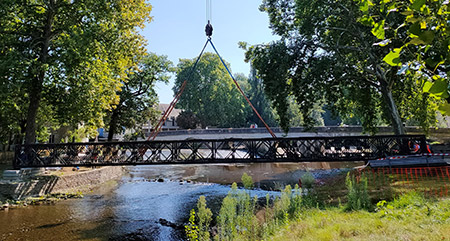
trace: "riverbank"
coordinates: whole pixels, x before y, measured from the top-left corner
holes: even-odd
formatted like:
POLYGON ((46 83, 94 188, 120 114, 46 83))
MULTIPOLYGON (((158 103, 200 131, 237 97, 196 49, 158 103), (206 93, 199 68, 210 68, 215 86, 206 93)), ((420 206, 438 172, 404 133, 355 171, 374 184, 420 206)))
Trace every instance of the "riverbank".
MULTIPOLYGON (((345 184, 347 190, 342 194, 339 187, 335 187, 327 193, 323 193, 317 184, 305 189, 293 188, 288 186, 275 198, 266 195, 265 203, 253 195, 252 190, 238 189, 235 183, 228 194, 223 200, 218 214, 214 213, 213 208, 209 209, 204 197, 200 197, 194 212, 191 211, 189 222, 185 229, 188 240, 207 240, 211 238, 221 240, 393 240, 448 240, 450 236, 450 199, 446 195, 438 198, 431 193, 400 189, 393 183, 387 182, 383 185, 390 188, 393 194, 390 198, 384 199, 384 192, 373 192, 374 186, 368 183, 369 177, 355 172, 346 175, 345 184), (335 195, 344 194, 337 202, 327 202, 332 192, 340 192, 335 195)), ((244 186, 253 186, 250 178, 242 176, 244 186)))
POLYGON ((70 171, 65 173, 61 171, 41 175, 31 176, 23 175, 20 179, 14 180, 0 180, 0 200, 19 200, 33 196, 42 196, 50 194, 63 193, 74 193, 85 192, 98 185, 121 177, 124 171, 123 167, 117 166, 112 167, 105 167, 88 170, 78 171, 70 171))
POLYGON ((289 240, 402 240, 450 240, 450 200, 429 200, 410 195, 404 195, 393 201, 379 206, 376 212, 360 211, 347 212, 340 208, 329 208, 322 210, 314 208, 302 211, 297 217, 290 221, 279 226, 268 239, 284 241, 289 240))

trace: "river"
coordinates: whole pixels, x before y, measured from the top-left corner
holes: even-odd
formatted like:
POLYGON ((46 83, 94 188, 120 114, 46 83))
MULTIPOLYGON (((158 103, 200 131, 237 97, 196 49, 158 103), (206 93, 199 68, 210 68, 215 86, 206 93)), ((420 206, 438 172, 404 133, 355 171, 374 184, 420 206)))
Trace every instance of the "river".
MULTIPOLYGON (((199 196, 204 194, 207 198, 209 204, 218 209, 220 200, 230 191, 229 183, 239 182, 241 175, 245 172, 253 176, 255 181, 266 187, 280 187, 288 183, 295 183, 308 167, 330 174, 332 168, 345 168, 356 165, 355 163, 341 164, 288 164, 204 165, 170 166, 151 166, 129 167, 127 173, 116 183, 108 183, 97 188, 86 194, 84 198, 61 201, 51 205, 31 206, 4 211, 0 211, 0 240, 181 240, 183 236, 183 226, 189 217, 189 210, 194 207, 199 196)), ((267 193, 278 195, 274 191, 252 190, 250 195, 257 195, 263 198, 267 193)), ((314 171, 315 175, 317 176, 320 171, 314 171)))

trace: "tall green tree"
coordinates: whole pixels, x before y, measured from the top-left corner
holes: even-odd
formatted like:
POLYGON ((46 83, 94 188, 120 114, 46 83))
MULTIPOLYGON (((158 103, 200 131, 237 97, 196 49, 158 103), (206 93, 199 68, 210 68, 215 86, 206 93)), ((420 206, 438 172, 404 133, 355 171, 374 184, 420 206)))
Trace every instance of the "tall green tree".
POLYGON ((127 77, 127 71, 135 67, 145 51, 145 42, 139 31, 150 18, 151 5, 142 0, 132 1, 118 0, 3 0, 0 5, 0 80, 16 90, 20 90, 22 101, 12 100, 23 104, 21 112, 26 113, 25 136, 25 143, 34 143, 37 131, 39 110, 45 106, 52 111, 43 115, 44 119, 54 119, 62 125, 76 126, 81 123, 94 128, 102 125, 106 110, 110 109, 112 104, 117 104, 119 99, 116 92, 127 77))
POLYGON ((129 77, 126 82, 124 80, 121 90, 117 92, 119 99, 118 104, 114 106, 108 117, 109 121, 108 141, 112 141, 113 135, 123 129, 123 127, 133 129, 141 128, 143 124, 144 124, 151 120, 155 120, 159 114, 155 107, 158 101, 156 92, 154 91, 155 83, 159 81, 167 83, 170 77, 169 73, 173 71, 172 62, 168 60, 166 56, 159 56, 153 53, 151 53, 142 59, 138 69, 128 73, 129 77))
POLYGON ((205 53, 199 61, 195 70, 191 72, 195 59, 181 59, 177 68, 177 74, 174 89, 174 93, 178 93, 183 82, 187 79, 187 85, 178 103, 178 107, 194 113, 200 120, 203 127, 207 126, 230 127, 239 127, 247 125, 246 120, 247 113, 245 100, 239 93, 227 71, 216 54, 209 53, 205 53))
MULTIPOLYGON (((337 1, 329 0, 264 0, 260 9, 268 13, 273 32, 281 36, 281 40, 265 45, 252 46, 247 52, 247 57, 258 71, 258 76, 263 79, 268 94, 280 116, 280 124, 287 130, 289 119, 287 113, 289 96, 293 96, 300 107, 305 124, 310 125, 314 122, 311 117, 314 104, 323 99, 341 116, 358 116, 366 131, 375 132, 375 127, 380 121, 390 123, 396 134, 405 134, 403 123, 409 116, 424 112, 424 123, 434 116, 430 107, 434 105, 434 100, 421 95, 421 89, 416 84, 414 79, 398 75, 399 67, 390 65, 382 59, 391 51, 375 44, 377 37, 371 32, 383 30, 370 28, 360 22, 362 15, 358 3, 352 0, 337 1)), ((402 43, 394 41, 392 47, 398 46, 402 43)), ((392 21, 403 21, 400 19, 392 21)))
MULTIPOLYGON (((270 126, 278 126, 273 109, 271 108, 271 104, 266 95, 264 91, 264 85, 261 79, 257 77, 255 68, 251 68, 249 79, 248 77, 249 88, 246 92, 249 96, 250 101, 266 123, 270 126)), ((255 112, 249 110, 249 122, 253 123, 257 123, 259 126, 263 127, 264 125, 258 117, 255 112)))

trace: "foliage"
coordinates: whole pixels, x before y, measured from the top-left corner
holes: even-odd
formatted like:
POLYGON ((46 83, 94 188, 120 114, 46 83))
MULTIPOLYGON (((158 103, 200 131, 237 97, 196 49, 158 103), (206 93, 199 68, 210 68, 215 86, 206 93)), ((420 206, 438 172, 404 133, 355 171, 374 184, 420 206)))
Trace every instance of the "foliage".
MULTIPOLYGON (((274 111, 271 107, 271 104, 266 95, 264 91, 264 85, 261 79, 256 76, 256 69, 252 68, 247 82, 248 82, 249 89, 244 91, 248 95, 249 99, 264 121, 270 126, 277 126, 277 122, 275 118, 276 117, 274 111)), ((262 127, 264 125, 253 111, 249 110, 249 116, 248 118, 250 123, 255 123, 262 127)))
MULTIPOLYGON (((450 229, 450 206, 449 200, 438 200, 425 198, 423 193, 415 192, 404 192, 392 201, 379 201, 374 213, 372 208, 366 208, 371 205, 368 194, 367 178, 363 175, 358 179, 354 176, 347 175, 345 184, 349 189, 348 203, 343 206, 330 203, 323 205, 319 201, 328 193, 316 192, 321 187, 316 185, 305 194, 297 185, 293 188, 288 185, 275 197, 267 194, 265 198, 266 202, 265 207, 258 207, 256 196, 252 199, 247 191, 237 189, 237 184, 233 183, 231 190, 223 201, 217 219, 217 233, 212 239, 217 240, 324 240, 356 239, 361 240, 395 238, 407 238, 411 239, 419 237, 424 240, 434 240, 434 237, 446 237, 450 229), (356 208, 349 209, 349 205, 356 208)), ((340 194, 344 187, 344 177, 339 179, 342 185, 332 185, 331 189, 340 194)), ((380 182, 375 177, 371 175, 371 182, 380 182)))
POLYGON ((368 181, 364 174, 362 174, 356 178, 348 172, 346 179, 346 184, 348 192, 347 197, 347 202, 345 208, 347 210, 371 210, 372 206, 368 192, 368 181))
POLYGON ((185 225, 185 230, 188 240, 194 241, 198 240, 199 229, 197 225, 195 223, 195 211, 193 208, 190 212, 189 223, 188 225, 185 225))
POLYGON ((185 129, 196 129, 200 124, 200 119, 192 112, 183 110, 178 116, 176 120, 177 123, 180 128, 185 129))
POLYGON ((145 139, 145 135, 142 130, 143 129, 138 129, 138 130, 128 133, 127 132, 124 136, 124 140, 127 141, 136 141, 140 139, 145 139))
MULTIPOLYGON (((232 240, 237 234, 236 224, 237 200, 230 195, 230 193, 223 199, 222 203, 217 220, 219 236, 218 240, 232 240)), ((234 190, 238 189, 234 186, 234 190)))
POLYGON ((314 209, 310 209, 306 212, 302 212, 298 219, 292 221, 288 228, 280 228, 272 235, 267 239, 274 240, 380 240, 439 240, 447 238, 450 230, 450 211, 449 207, 450 202, 446 200, 435 202, 427 199, 426 203, 430 208, 430 216, 427 216, 427 210, 422 206, 416 206, 412 205, 406 208, 394 208, 396 213, 405 213, 399 218, 391 218, 387 216, 382 216, 380 212, 369 212, 365 211, 345 212, 337 208, 328 208, 324 210, 314 209), (417 212, 418 216, 408 216, 410 212, 417 212))
POLYGON ((238 191, 236 183, 233 183, 231 191, 228 194, 224 199, 217 218, 218 230, 218 234, 214 239, 221 240, 235 240, 239 235, 243 239, 247 239, 254 240, 258 235, 257 231, 258 227, 257 219, 254 215, 257 200, 256 196, 252 199, 247 191, 238 191))
POLYGON ((241 178, 242 183, 245 189, 252 189, 254 187, 254 183, 252 177, 246 173, 243 173, 242 177, 241 178))
POLYGON ((410 1, 402 0, 391 0, 371 3, 373 2, 366 0, 358 0, 359 8, 363 15, 359 21, 372 29, 372 33, 377 37, 378 41, 373 45, 378 45, 391 51, 382 58, 389 65, 402 67, 398 73, 402 75, 417 79, 427 97, 441 100, 439 110, 446 114, 450 114, 450 110, 448 102, 449 95, 448 68, 450 61, 450 50, 448 47, 450 39, 449 28, 450 26, 449 17, 448 1, 440 0, 433 1, 415 0, 410 1), (400 41, 400 44, 394 46, 392 43, 400 41))
POLYGON ((247 113, 245 100, 243 99, 225 68, 217 55, 210 53, 204 53, 197 65, 195 71, 192 71, 195 59, 181 59, 177 68, 177 74, 174 89, 174 93, 178 93, 183 82, 186 80, 187 84, 178 104, 180 108, 193 112, 200 120, 203 127, 209 126, 228 127, 239 127, 247 125, 246 121, 247 113))
POLYGON ((198 240, 202 241, 206 240, 210 240, 210 237, 209 228, 212 218, 212 213, 210 209, 206 207, 206 200, 205 196, 200 196, 200 197, 197 203, 197 210, 198 236, 198 240))
POLYGON ((122 81, 122 86, 120 90, 115 93, 119 96, 119 101, 108 114, 109 126, 108 137, 108 141, 112 140, 114 134, 121 131, 124 127, 130 129, 139 129, 143 124, 147 123, 151 120, 156 120, 160 113, 153 107, 157 105, 157 95, 154 89, 155 83, 159 81, 167 83, 170 77, 168 74, 173 70, 172 62, 168 60, 166 56, 159 56, 153 53, 148 53, 140 62, 137 69, 129 71, 127 80, 122 81))
MULTIPOLYGON (((412 191, 400 196, 396 198, 391 202, 387 202, 384 200, 377 202, 377 211, 382 218, 395 219, 399 219, 412 218, 416 219, 420 218, 420 216, 424 215, 428 216, 435 215, 440 212, 438 211, 450 210, 448 207, 443 210, 435 211, 433 207, 433 203, 428 200, 424 197, 423 193, 412 191)), ((441 217, 436 217, 433 219, 437 220, 441 219, 441 217)), ((444 220, 446 219, 444 215, 444 220)), ((448 217, 450 217, 450 213, 448 217)))
MULTIPOLYGON (((376 126, 382 123, 390 122, 396 134, 404 134, 403 121, 417 115, 425 130, 434 122, 437 100, 423 95, 421 86, 415 79, 396 74, 400 67, 387 64, 383 59, 391 50, 373 44, 378 38, 371 33, 373 29, 360 22, 362 14, 357 3, 352 0, 339 1, 325 0, 265 0, 259 9, 268 13, 271 29, 282 39, 265 45, 255 45, 247 49, 246 58, 257 71, 258 77, 263 80, 266 93, 280 116, 280 124, 286 131, 289 125, 289 98, 293 96, 299 107, 305 125, 313 126, 312 110, 315 104, 324 100, 339 116, 347 118, 358 117, 365 131, 376 132, 376 126)), ((392 48, 398 48, 402 43, 394 40, 391 44, 392 48)), ((401 18, 392 20, 401 22, 401 18)))
POLYGON ((302 175, 300 179, 302 184, 302 187, 309 189, 311 189, 312 188, 314 183, 315 183, 315 179, 313 175, 309 172, 306 172, 306 173, 302 175))
POLYGON ((19 130, 25 133, 25 142, 29 143, 34 142, 37 130, 55 122, 62 126, 69 126, 74 129, 83 122, 86 128, 95 129, 103 124, 103 118, 112 105, 119 101, 116 93, 127 76, 127 72, 135 66, 145 52, 144 46, 145 42, 139 31, 150 18, 151 5, 142 0, 134 1, 116 0, 118 1, 104 0, 61 1, 25 0, 21 1, 5 0, 0 3, 0 75, 0 91, 2 115, 4 108, 9 113, 16 111, 17 115, 12 119, 2 117, 2 129, 14 134, 19 130), (39 114, 43 109, 52 111, 39 114))
POLYGON ((303 205, 302 202, 302 192, 297 185, 293 191, 290 185, 287 185, 281 192, 281 197, 275 200, 273 208, 276 220, 280 220, 286 224, 290 218, 294 218, 300 212, 303 205))

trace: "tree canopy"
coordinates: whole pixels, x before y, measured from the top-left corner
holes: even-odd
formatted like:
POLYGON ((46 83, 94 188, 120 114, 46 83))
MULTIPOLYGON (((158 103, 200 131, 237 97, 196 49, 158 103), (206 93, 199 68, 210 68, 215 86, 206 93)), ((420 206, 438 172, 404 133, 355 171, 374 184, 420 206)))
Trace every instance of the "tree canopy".
POLYGON ((366 0, 358 0, 360 10, 363 14, 358 21, 372 29, 372 33, 377 37, 377 42, 373 44, 391 50, 383 59, 389 65, 400 67, 399 74, 416 79, 425 94, 439 100, 439 110, 446 115, 450 114, 449 95, 449 86, 448 77, 450 61, 450 37, 448 1, 439 0, 435 1, 416 0, 412 1, 400 0, 391 0, 371 3, 373 2, 366 0), (391 46, 391 43, 401 41, 401 44, 395 48, 391 46), (401 21, 393 21, 396 19, 401 19, 401 21))
MULTIPOLYGON (((422 88, 417 83, 417 79, 397 74, 401 67, 391 65, 382 59, 392 51, 402 45, 401 41, 392 39, 391 49, 377 45, 376 29, 361 22, 364 15, 358 2, 353 0, 336 1, 328 0, 264 0, 260 9, 269 14, 270 26, 274 33, 281 36, 280 40, 267 44, 251 46, 246 53, 246 57, 257 70, 257 74, 264 82, 266 91, 280 117, 280 125, 287 131, 289 124, 288 108, 290 96, 293 96, 300 109, 305 125, 312 125, 314 104, 320 101, 325 101, 335 114, 349 118, 357 115, 366 131, 375 132, 375 126, 381 123, 390 123, 396 134, 404 134, 403 122, 408 118, 417 117, 424 128, 428 128, 435 120, 435 112, 438 100, 422 93, 422 88)), ((403 22, 404 18, 398 16, 390 20, 398 23, 403 22)), ((397 33, 401 35, 407 34, 401 28, 397 33)))
POLYGON ((168 60, 166 56, 159 56, 153 53, 150 53, 142 59, 137 69, 129 71, 127 80, 122 83, 123 85, 120 91, 116 91, 119 97, 119 101, 109 113, 108 118, 109 122, 108 141, 112 140, 114 134, 120 132, 124 128, 135 129, 151 120, 155 120, 159 116, 159 112, 154 108, 158 103, 157 95, 154 89, 155 83, 159 81, 167 83, 170 77, 169 73, 173 71, 172 62, 168 60))
MULTIPOLYGON (((246 94, 249 95, 249 99, 255 108, 261 116, 266 123, 270 126, 279 126, 276 120, 276 116, 272 108, 271 109, 271 104, 266 95, 264 91, 264 86, 262 80, 256 76, 256 70, 253 68, 251 68, 250 75, 247 81, 248 83, 248 89, 244 90, 246 94)), ((249 110, 249 115, 248 119, 250 123, 255 123, 262 127, 263 127, 263 124, 254 111, 249 110)))
POLYGON ((63 0, 3 0, 0 4, 0 83, 1 109, 10 113, 16 111, 17 118, 6 119, 2 116, 2 129, 10 133, 25 128, 25 143, 34 143, 37 130, 50 121, 61 125, 75 127, 82 124, 92 129, 101 126, 107 110, 120 101, 117 92, 126 80, 128 71, 136 67, 140 59, 145 53, 145 42, 139 31, 150 18, 151 5, 142 0, 133 1, 119 0, 79 0, 75 1, 63 0), (45 109, 45 115, 38 114, 45 109))
POLYGON ((247 106, 244 99, 239 93, 227 71, 216 54, 208 53, 204 53, 197 65, 196 69, 192 73, 192 68, 196 59, 181 59, 177 68, 177 74, 173 90, 177 94, 184 80, 187 80, 187 85, 178 103, 178 107, 195 114, 200 120, 202 126, 233 127, 239 127, 247 125, 246 119, 247 115, 247 106))

